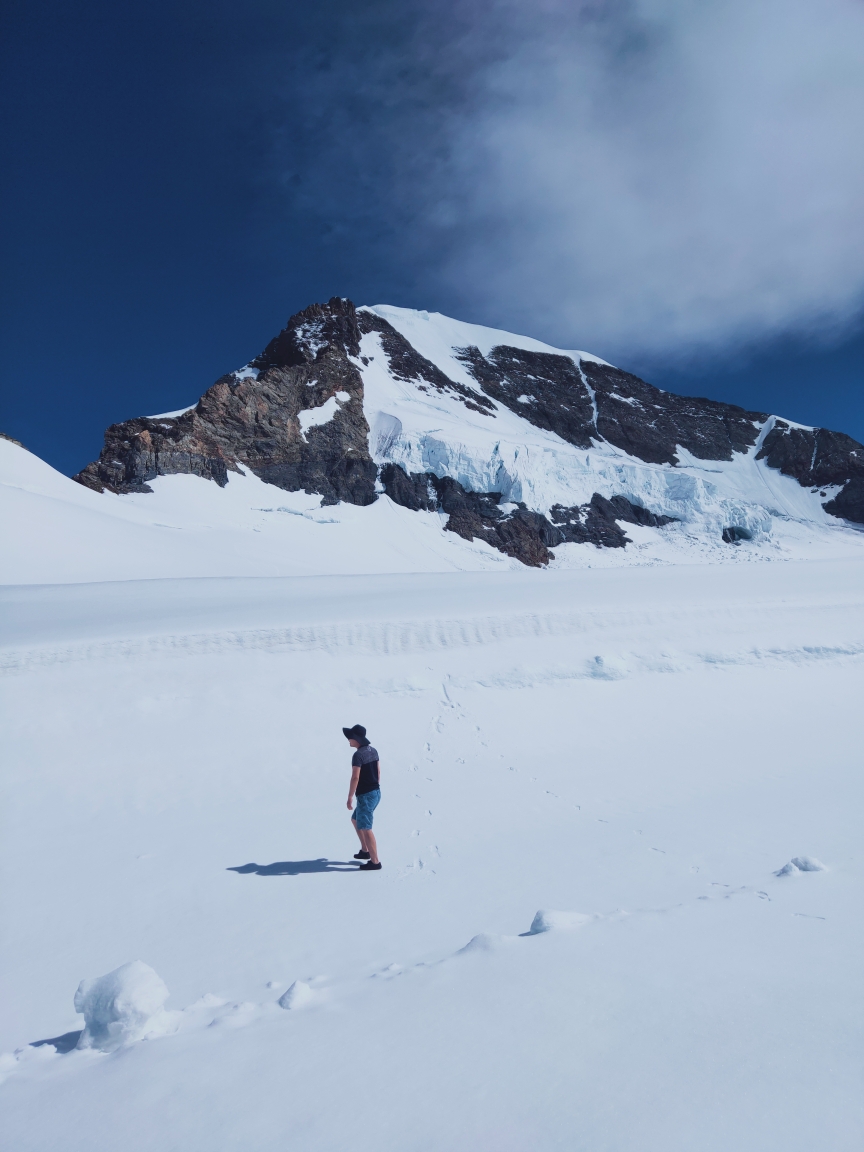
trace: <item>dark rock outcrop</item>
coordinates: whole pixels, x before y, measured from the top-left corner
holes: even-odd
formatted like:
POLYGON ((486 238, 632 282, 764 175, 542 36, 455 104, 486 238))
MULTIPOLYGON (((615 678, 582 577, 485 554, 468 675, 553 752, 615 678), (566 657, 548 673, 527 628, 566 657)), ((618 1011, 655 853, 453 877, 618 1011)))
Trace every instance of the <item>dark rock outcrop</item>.
POLYGON ((569 443, 581 448, 591 448, 592 436, 597 437, 592 399, 579 366, 566 356, 528 351, 502 346, 493 349, 486 359, 475 346, 462 349, 459 355, 485 393, 539 428, 556 433, 569 443))
POLYGON ((577 363, 569 357, 498 346, 485 358, 476 347, 463 348, 459 355, 487 394, 539 427, 554 432, 578 448, 590 448, 594 440, 604 440, 646 462, 675 464, 679 445, 700 459, 731 460, 733 452, 751 449, 767 416, 717 401, 679 396, 664 392, 630 374, 608 365, 582 359, 577 363))
POLYGON ((242 463, 263 480, 288 490, 321 494, 325 503, 344 501, 364 505, 375 501, 376 467, 370 456, 361 375, 347 357, 357 354, 359 337, 356 313, 350 301, 334 298, 326 305, 314 305, 291 318, 285 328, 250 366, 258 372, 223 375, 204 395, 193 410, 177 418, 139 418, 109 427, 100 458, 73 478, 97 491, 132 492, 151 491, 147 482, 159 475, 188 472, 225 485, 228 473, 242 463), (300 418, 334 399, 332 419, 303 431, 300 418))
POLYGON ((608 500, 596 492, 587 505, 570 507, 552 506, 549 517, 562 533, 562 542, 591 543, 599 547, 622 547, 631 542, 619 525, 618 521, 646 527, 659 527, 675 522, 676 518, 653 513, 641 506, 634 504, 624 496, 617 495, 608 500))
POLYGON ((856 476, 849 480, 835 498, 827 502, 823 506, 828 513, 845 519, 856 524, 864 524, 864 477, 856 476))
POLYGON ((802 486, 817 489, 842 485, 842 490, 832 499, 822 505, 828 513, 856 523, 864 523, 864 447, 847 435, 820 428, 814 429, 800 428, 778 418, 762 443, 758 457, 783 474, 794 477, 802 486))
POLYGON ((514 511, 506 512, 500 507, 501 493, 493 492, 480 493, 470 492, 450 477, 441 478, 432 473, 406 473, 399 465, 387 464, 381 469, 380 478, 384 490, 395 503, 414 510, 438 511, 449 515, 445 528, 468 540, 479 539, 530 566, 543 566, 552 558, 551 549, 565 542, 591 543, 598 547, 623 547, 630 541, 616 521, 655 527, 672 522, 674 518, 656 515, 619 495, 609 500, 596 493, 588 504, 566 508, 556 504, 547 517, 518 504, 514 511))
POLYGON ((726 526, 722 531, 721 535, 723 542, 737 546, 742 542, 751 540, 753 535, 751 530, 741 526, 733 526, 726 526))

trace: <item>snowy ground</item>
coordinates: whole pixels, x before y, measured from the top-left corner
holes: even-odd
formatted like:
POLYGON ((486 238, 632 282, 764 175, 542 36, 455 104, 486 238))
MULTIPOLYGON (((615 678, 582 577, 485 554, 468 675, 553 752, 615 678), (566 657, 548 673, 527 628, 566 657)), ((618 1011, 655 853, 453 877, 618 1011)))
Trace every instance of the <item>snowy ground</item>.
POLYGON ((89 1152, 391 1152, 579 1150, 586 1152, 858 1152, 864 1139, 862 1032, 862 778, 860 706, 864 665, 864 563, 852 533, 846 558, 774 563, 735 563, 532 572, 490 560, 489 571, 464 571, 463 541, 433 574, 251 577, 82 583, 89 554, 43 554, 69 584, 19 586, 1 589, 4 750, 2 1088, 5 1146, 18 1152, 79 1149, 89 1152), (78 984, 137 959, 153 967, 171 991, 161 1035, 108 1052, 28 1046, 84 1027, 72 1004, 78 984), (355 875, 346 800, 348 757, 341 725, 364 722, 381 754, 383 799, 375 819, 384 870, 355 875), (551 930, 527 935, 541 908, 585 917, 546 916, 551 930), (309 986, 287 1011, 276 1002, 295 980, 309 986))

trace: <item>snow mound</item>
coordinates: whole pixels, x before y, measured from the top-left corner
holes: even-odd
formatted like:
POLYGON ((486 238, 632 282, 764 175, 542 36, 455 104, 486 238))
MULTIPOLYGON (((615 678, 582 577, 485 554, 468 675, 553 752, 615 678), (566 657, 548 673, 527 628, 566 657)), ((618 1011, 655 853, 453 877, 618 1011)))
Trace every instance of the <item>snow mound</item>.
POLYGON ((75 1010, 85 1016, 85 1027, 78 1044, 78 1048, 95 1048, 105 1051, 112 1051, 142 1039, 162 1035, 173 1030, 177 1013, 165 1011, 164 1005, 169 995, 167 987, 155 971, 141 960, 134 960, 105 975, 80 983, 74 999, 75 1010))
POLYGON ((490 952, 495 951, 503 944, 503 939, 500 935, 487 933, 481 933, 476 935, 462 948, 457 951, 456 955, 462 955, 480 952, 490 952))
POLYGON ((276 1002, 283 1009, 292 1010, 308 1005, 314 998, 314 993, 309 984, 297 979, 276 1002))
POLYGON ((575 912, 546 909, 540 909, 535 915, 529 930, 529 935, 533 935, 551 931, 572 929, 581 927, 594 918, 589 915, 575 912))
POLYGON ((799 856, 794 858, 775 873, 777 877, 797 874, 801 872, 817 872, 826 870, 826 866, 816 859, 811 857, 803 856, 799 856))

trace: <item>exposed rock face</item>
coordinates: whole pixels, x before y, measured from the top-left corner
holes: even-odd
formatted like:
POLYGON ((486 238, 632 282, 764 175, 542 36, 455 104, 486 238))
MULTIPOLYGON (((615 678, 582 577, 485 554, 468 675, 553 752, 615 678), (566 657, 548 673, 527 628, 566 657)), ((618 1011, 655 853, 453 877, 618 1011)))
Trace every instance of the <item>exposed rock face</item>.
POLYGON ((460 356, 484 392, 536 426, 555 433, 578 448, 591 448, 591 435, 597 436, 593 399, 581 368, 568 357, 501 346, 493 349, 486 359, 475 346, 462 349, 460 356))
POLYGON ((662 391, 632 375, 610 366, 582 359, 578 364, 568 357, 499 346, 484 358, 475 346, 462 350, 462 358, 485 392, 537 426, 553 432, 579 448, 591 448, 592 439, 601 438, 646 462, 675 464, 679 444, 700 459, 731 460, 733 451, 743 452, 754 445, 767 416, 711 400, 687 398, 662 391))
POLYGON ((160 474, 191 473, 226 484, 228 472, 242 463, 263 480, 290 491, 321 493, 325 503, 349 502, 364 505, 375 501, 376 467, 368 452, 368 426, 364 417, 362 377, 347 356, 357 354, 359 335, 355 310, 351 302, 335 298, 326 305, 314 305, 291 318, 285 329, 248 368, 222 377, 204 395, 193 410, 177 418, 139 418, 109 427, 100 458, 74 478, 97 491, 132 492, 151 491, 147 482, 160 474), (316 425, 316 413, 325 419, 316 425))
POLYGON ((864 477, 857 476, 847 482, 842 491, 833 499, 827 502, 823 506, 827 512, 855 523, 864 524, 864 477))
POLYGON ((468 492, 451 477, 438 478, 434 473, 406 473, 399 465, 387 464, 381 469, 380 478, 385 491, 394 502, 413 510, 439 511, 449 515, 445 527, 468 540, 479 539, 530 566, 544 566, 552 557, 550 550, 564 542, 591 543, 599 547, 623 547, 630 542, 616 521, 659 527, 672 521, 672 517, 658 516, 620 496, 608 500, 595 493, 588 505, 565 508, 557 504, 550 510, 550 518, 529 510, 522 503, 509 512, 499 507, 502 493, 491 492, 483 493, 468 492))
POLYGON ((836 497, 822 505, 830 514, 858 523, 864 523, 864 447, 847 435, 819 428, 813 429, 796 427, 778 418, 762 444, 758 457, 784 474, 794 477, 804 487, 821 488, 838 485, 844 486, 836 497))
POLYGON ((599 547, 623 547, 629 542, 621 522, 659 527, 673 518, 656 515, 619 494, 608 500, 596 492, 588 503, 568 508, 556 503, 545 515, 520 504, 501 507, 501 493, 469 491, 450 476, 407 472, 392 463, 378 469, 370 453, 360 356, 361 335, 377 332, 392 376, 495 421, 498 404, 582 450, 606 442, 646 463, 675 466, 681 448, 700 460, 728 460, 761 442, 757 458, 815 491, 835 487, 824 507, 836 516, 864 524, 864 447, 842 433, 806 429, 728 404, 666 393, 623 371, 597 361, 500 345, 484 355, 473 345, 456 351, 477 384, 477 390, 453 379, 417 351, 390 323, 370 310, 356 311, 351 301, 336 298, 298 313, 246 368, 219 378, 193 409, 177 417, 140 417, 109 427, 100 457, 74 478, 90 488, 122 493, 151 491, 148 482, 160 474, 189 473, 226 485, 229 472, 245 467, 265 481, 287 490, 320 494, 324 503, 370 504, 377 499, 376 481, 397 504, 446 514, 446 528, 469 540, 480 539, 529 565, 544 565, 562 542, 589 542, 599 547))

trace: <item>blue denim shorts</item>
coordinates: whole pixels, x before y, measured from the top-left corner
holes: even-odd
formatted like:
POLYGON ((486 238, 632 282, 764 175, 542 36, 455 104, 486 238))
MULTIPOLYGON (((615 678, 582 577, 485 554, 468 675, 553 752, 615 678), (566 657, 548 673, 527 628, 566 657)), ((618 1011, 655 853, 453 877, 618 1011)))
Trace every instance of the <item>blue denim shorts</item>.
POLYGON ((380 788, 376 790, 362 794, 356 796, 356 809, 352 816, 357 828, 361 830, 371 830, 373 823, 373 813, 380 800, 380 788))

